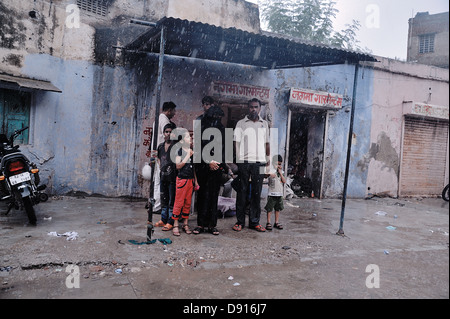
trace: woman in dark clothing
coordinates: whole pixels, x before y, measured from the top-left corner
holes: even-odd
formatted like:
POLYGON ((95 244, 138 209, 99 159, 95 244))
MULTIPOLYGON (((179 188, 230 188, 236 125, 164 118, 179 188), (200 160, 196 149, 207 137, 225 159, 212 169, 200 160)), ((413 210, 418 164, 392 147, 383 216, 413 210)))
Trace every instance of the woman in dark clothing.
POLYGON ((202 158, 201 163, 196 164, 196 170, 198 183, 200 187, 197 196, 197 209, 198 213, 197 222, 198 226, 194 229, 193 233, 198 234, 204 232, 207 227, 209 232, 215 235, 219 235, 217 228, 217 206, 219 193, 223 174, 228 174, 229 169, 225 162, 224 145, 225 129, 221 122, 224 113, 219 106, 213 104, 205 113, 201 120, 201 129, 202 137, 205 130, 209 128, 213 128, 218 129, 214 132, 221 134, 222 142, 214 147, 221 147, 221 158, 218 158, 214 152, 218 150, 212 147, 209 154, 204 154, 203 149, 211 142, 215 143, 213 135, 209 140, 201 140, 202 158))

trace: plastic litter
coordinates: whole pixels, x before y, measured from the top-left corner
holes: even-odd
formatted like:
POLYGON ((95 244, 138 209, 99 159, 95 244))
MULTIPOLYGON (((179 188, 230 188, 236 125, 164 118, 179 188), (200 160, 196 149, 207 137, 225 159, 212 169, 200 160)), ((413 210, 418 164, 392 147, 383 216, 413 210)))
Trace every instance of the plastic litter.
POLYGON ((297 208, 301 207, 299 205, 295 205, 291 203, 286 201, 285 203, 286 205, 292 207, 297 208))
POLYGON ((161 239, 154 239, 150 241, 139 242, 135 240, 128 240, 131 244, 138 245, 153 244, 157 241, 161 242, 164 245, 171 244, 172 242, 173 241, 169 238, 165 238, 161 239))
POLYGON ((387 214, 387 212, 382 211, 378 211, 374 214, 380 216, 386 216, 387 214))
POLYGON ((394 230, 397 228, 393 226, 387 226, 386 229, 390 230, 394 230))
POLYGON ((61 234, 62 233, 53 232, 49 232, 48 234, 49 236, 62 237, 67 237, 66 240, 70 241, 75 240, 79 237, 77 232, 73 231, 69 231, 61 234))

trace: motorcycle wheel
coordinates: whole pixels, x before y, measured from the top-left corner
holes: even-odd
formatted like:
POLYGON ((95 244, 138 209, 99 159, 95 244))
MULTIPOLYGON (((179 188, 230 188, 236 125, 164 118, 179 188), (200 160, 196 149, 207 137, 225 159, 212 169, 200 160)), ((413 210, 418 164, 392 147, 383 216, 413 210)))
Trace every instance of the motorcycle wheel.
POLYGON ((45 193, 39 193, 39 195, 38 196, 40 201, 42 202, 46 202, 48 200, 49 196, 45 193))
POLYGON ((449 201, 449 188, 450 184, 449 184, 446 186, 445 187, 442 193, 442 197, 445 201, 449 201))
POLYGON ((23 200, 24 208, 27 214, 29 222, 32 225, 36 225, 37 219, 35 213, 35 212, 31 198, 28 196, 29 197, 24 197, 23 200))

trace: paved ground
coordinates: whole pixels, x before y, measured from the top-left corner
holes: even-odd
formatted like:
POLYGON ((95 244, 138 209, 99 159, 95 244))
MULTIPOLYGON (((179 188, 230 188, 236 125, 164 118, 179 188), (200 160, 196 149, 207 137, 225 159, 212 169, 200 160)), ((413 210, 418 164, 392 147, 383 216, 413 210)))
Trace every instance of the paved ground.
MULTIPOLYGON (((345 237, 337 236, 342 200, 295 199, 287 202, 281 218, 286 229, 260 233, 246 228, 240 233, 233 231, 234 217, 219 219, 220 236, 208 234, 174 236, 158 228, 153 235, 154 239, 171 238, 173 244, 132 245, 129 240, 145 241, 146 231, 146 212, 142 201, 88 197, 51 197, 48 202, 37 205, 38 227, 28 226, 24 212, 14 211, 4 217, 4 207, 0 205, 0 299, 46 298, 131 298, 246 299, 357 298, 449 298, 449 204, 438 198, 410 199, 374 198, 366 200, 347 200, 344 225, 345 237), (78 232, 78 238, 68 242, 67 237, 50 237, 49 232, 65 233, 70 231, 78 232), (78 266, 79 278, 72 269, 72 264, 78 266)), ((195 214, 190 221, 190 226, 195 226, 196 218, 195 214)))

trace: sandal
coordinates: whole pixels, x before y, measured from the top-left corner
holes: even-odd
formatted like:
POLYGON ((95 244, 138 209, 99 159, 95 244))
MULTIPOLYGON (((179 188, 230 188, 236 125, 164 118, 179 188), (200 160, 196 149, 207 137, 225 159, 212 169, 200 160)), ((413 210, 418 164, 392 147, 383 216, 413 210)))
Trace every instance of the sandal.
POLYGON ((189 228, 189 226, 188 225, 184 225, 183 224, 182 229, 186 234, 191 234, 192 232, 189 228))
POLYGON ((165 226, 165 223, 161 220, 159 221, 153 225, 155 226, 153 227, 161 227, 165 226))
POLYGON ((259 232, 265 232, 266 230, 265 228, 260 225, 256 225, 258 226, 250 227, 253 229, 259 232))
POLYGON ((214 228, 209 228, 209 232, 214 235, 216 236, 219 235, 219 232, 217 228, 213 227, 214 228))
POLYGON ((242 229, 242 225, 236 224, 231 228, 235 231, 241 231, 242 229))
POLYGON ((273 228, 272 229, 272 224, 271 223, 267 223, 266 226, 266 230, 272 230, 273 228))
POLYGON ((174 226, 173 229, 173 235, 176 236, 180 236, 179 228, 178 226, 174 226))
POLYGON ((275 223, 274 226, 276 228, 281 230, 282 228, 283 230, 283 225, 279 223, 275 223))
POLYGON ((196 227, 193 231, 194 234, 199 234, 204 232, 204 228, 200 226, 196 227))
POLYGON ((162 229, 162 231, 167 231, 172 230, 174 226, 172 224, 168 223, 167 224, 166 223, 162 229))

